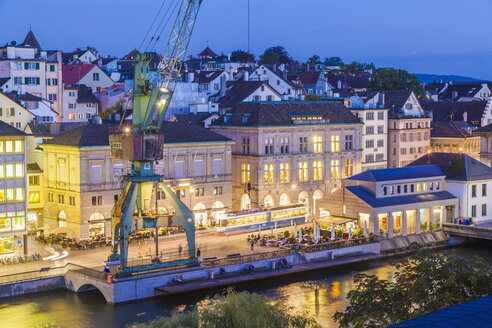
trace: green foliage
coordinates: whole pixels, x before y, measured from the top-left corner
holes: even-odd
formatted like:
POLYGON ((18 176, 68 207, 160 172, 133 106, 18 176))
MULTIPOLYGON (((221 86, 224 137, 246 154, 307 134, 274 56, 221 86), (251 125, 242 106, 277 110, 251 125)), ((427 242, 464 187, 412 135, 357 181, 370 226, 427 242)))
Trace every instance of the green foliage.
POLYGON ((312 94, 308 95, 306 95, 305 98, 306 101, 316 101, 320 100, 320 97, 316 95, 312 94))
POLYGON ((415 74, 411 74, 404 70, 397 69, 391 68, 380 68, 377 72, 374 78, 370 83, 368 87, 370 91, 402 90, 409 90, 413 91, 417 96, 422 99, 426 97, 426 92, 419 81, 415 74))
POLYGON ((286 230, 287 231, 284 231, 283 235, 284 233, 284 238, 289 238, 290 236, 290 232, 286 230))
POLYGON ((339 57, 328 57, 330 58, 325 58, 325 65, 330 66, 344 65, 343 64, 343 62, 341 58, 339 57))
POLYGON ((464 259, 453 254, 449 255, 433 255, 421 253, 395 265, 397 269, 394 280, 386 280, 380 279, 373 275, 359 274, 354 275, 355 289, 349 292, 347 297, 350 303, 345 312, 335 312, 334 319, 339 323, 340 327, 384 327, 473 299, 492 294, 492 268, 480 258, 464 259))
POLYGON ((313 55, 313 56, 309 58, 307 63, 310 65, 315 65, 321 63, 320 58, 321 57, 317 55, 313 55))
POLYGON ((261 62, 264 64, 276 64, 278 65, 284 63, 288 63, 292 61, 292 59, 284 47, 280 46, 275 46, 267 49, 260 57, 261 62))
POLYGON ((231 53, 231 61, 245 63, 255 62, 255 57, 254 55, 249 53, 242 50, 236 50, 231 53))
POLYGON ((153 321, 147 324, 135 324, 130 327, 135 328, 196 328, 200 327, 215 328, 261 328, 265 327, 278 328, 290 327, 291 328, 316 328, 320 327, 312 317, 306 314, 295 314, 292 309, 287 309, 277 304, 270 303, 263 297, 259 295, 246 292, 237 292, 232 289, 229 289, 221 295, 216 295, 211 299, 207 299, 191 311, 183 313, 176 313, 170 318, 161 318, 153 321))

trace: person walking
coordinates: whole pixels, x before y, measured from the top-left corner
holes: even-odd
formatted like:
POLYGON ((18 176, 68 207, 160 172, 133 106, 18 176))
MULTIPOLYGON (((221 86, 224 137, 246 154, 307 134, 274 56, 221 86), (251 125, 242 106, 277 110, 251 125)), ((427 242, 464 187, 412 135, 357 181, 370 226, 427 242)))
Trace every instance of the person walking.
POLYGON ((250 243, 251 243, 251 251, 254 251, 254 240, 252 239, 250 243))
POLYGON ((200 258, 201 252, 199 248, 198 247, 196 254, 198 263, 199 261, 200 263, 200 258))

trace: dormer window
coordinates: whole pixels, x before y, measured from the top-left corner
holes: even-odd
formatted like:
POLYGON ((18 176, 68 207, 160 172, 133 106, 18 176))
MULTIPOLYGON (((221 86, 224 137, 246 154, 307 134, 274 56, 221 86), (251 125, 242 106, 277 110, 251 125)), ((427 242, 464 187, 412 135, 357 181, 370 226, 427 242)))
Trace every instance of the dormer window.
POLYGON ((440 189, 440 182, 439 181, 435 183, 435 187, 437 191, 438 190, 440 189))
POLYGON ((385 185, 383 188, 383 196, 386 196, 387 194, 387 188, 385 185))
POLYGON ((246 124, 248 120, 249 117, 245 115, 243 115, 242 120, 242 124, 246 124))
POLYGON ((409 110, 413 108, 413 104, 409 103, 406 104, 406 109, 408 109, 409 110))
POLYGON ((412 184, 410 186, 410 192, 413 193, 415 192, 415 186, 416 185, 412 184))

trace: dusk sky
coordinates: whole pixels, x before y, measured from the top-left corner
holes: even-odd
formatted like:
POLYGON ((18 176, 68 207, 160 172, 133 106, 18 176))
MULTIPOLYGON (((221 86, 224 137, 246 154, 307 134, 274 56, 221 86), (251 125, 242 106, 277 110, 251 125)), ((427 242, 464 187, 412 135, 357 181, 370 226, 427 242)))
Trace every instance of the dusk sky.
MULTIPOLYGON (((396 0, 251 0, 251 51, 258 56, 270 45, 283 45, 294 58, 304 61, 314 53, 322 57, 339 56, 347 62, 354 60, 375 63, 377 67, 392 66, 419 73, 456 74, 482 79, 492 80, 492 65, 490 59, 492 55, 491 18, 492 0, 414 0, 410 1, 396 0)), ((60 49, 66 51, 89 45, 96 47, 103 56, 108 54, 120 57, 134 48, 138 48, 163 0, 92 0, 78 1, 56 0, 0 0, 0 45, 14 40, 22 42, 30 24, 42 47, 46 49, 60 49)), ((188 54, 195 55, 205 47, 208 42, 213 51, 228 53, 238 48, 247 49, 247 0, 204 0, 188 54)), ((164 47, 163 41, 157 51, 162 51, 164 47)))

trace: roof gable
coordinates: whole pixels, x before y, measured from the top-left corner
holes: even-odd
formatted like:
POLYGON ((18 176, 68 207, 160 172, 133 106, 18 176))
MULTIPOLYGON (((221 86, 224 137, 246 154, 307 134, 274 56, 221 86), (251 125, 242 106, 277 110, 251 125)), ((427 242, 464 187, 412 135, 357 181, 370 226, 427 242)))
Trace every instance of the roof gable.
POLYGON ((69 85, 78 83, 82 78, 86 76, 89 72, 97 66, 93 64, 85 63, 79 63, 81 64, 64 65, 62 69, 63 79, 63 83, 69 85))
POLYGON ((27 134, 23 132, 24 131, 19 130, 12 126, 2 121, 0 121, 0 136, 24 136, 27 134))
POLYGON ((38 49, 39 51, 41 48, 41 47, 31 29, 29 31, 21 45, 27 47, 33 47, 38 49))

